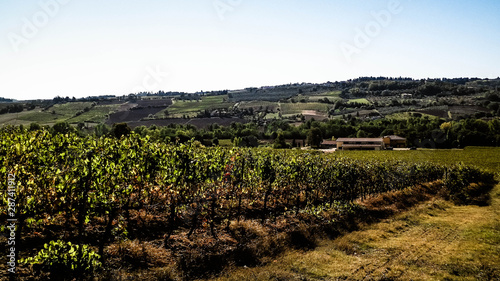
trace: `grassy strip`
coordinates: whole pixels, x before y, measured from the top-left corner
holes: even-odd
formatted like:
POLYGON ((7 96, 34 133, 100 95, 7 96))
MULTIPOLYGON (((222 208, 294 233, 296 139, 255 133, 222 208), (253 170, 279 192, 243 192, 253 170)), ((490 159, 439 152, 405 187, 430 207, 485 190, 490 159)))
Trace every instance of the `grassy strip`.
POLYGON ((366 218, 352 226, 352 231, 333 239, 321 239, 317 241, 318 246, 313 250, 292 250, 261 267, 247 268, 237 268, 214 280, 353 280, 497 280, 500 276, 500 222, 499 218, 500 206, 500 184, 493 191, 491 205, 484 207, 474 205, 458 206, 442 199, 440 195, 447 196, 444 188, 438 195, 435 188, 441 186, 442 182, 437 182, 432 185, 426 185, 410 190, 394 192, 380 195, 359 203, 363 208, 366 218), (374 218, 379 218, 389 214, 397 214, 374 224, 365 223, 374 218), (426 203, 416 204, 422 199, 426 203))

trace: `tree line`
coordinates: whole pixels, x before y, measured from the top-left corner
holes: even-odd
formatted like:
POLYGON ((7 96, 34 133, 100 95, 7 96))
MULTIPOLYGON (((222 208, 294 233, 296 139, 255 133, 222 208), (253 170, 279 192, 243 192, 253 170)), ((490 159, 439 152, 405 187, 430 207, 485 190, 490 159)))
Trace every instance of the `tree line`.
MULTIPOLYGON (((193 139, 206 146, 219 146, 221 140, 230 140, 232 145, 242 147, 255 147, 264 145, 273 146, 277 148, 288 148, 306 146, 319 147, 323 139, 332 140, 341 137, 370 137, 375 138, 390 135, 397 135, 407 138, 407 147, 448 148, 462 148, 468 146, 500 146, 500 120, 496 119, 487 120, 470 118, 452 121, 425 116, 415 115, 404 120, 394 119, 364 120, 354 117, 347 119, 335 119, 323 121, 309 120, 298 126, 293 125, 286 121, 280 120, 274 120, 264 124, 259 124, 252 122, 246 124, 238 123, 233 123, 229 126, 223 126, 214 123, 204 128, 198 128, 192 125, 171 124, 163 127, 153 125, 149 127, 141 126, 132 129, 125 123, 115 124, 111 126, 100 124, 93 128, 89 128, 83 123, 73 126, 65 122, 59 122, 51 127, 43 126, 53 133, 65 133, 76 132, 81 135, 113 136, 118 138, 129 134, 133 131, 143 137, 148 136, 154 140, 169 143, 185 143, 193 139)), ((39 124, 33 123, 25 128, 21 125, 21 130, 38 130, 42 128, 39 124)))

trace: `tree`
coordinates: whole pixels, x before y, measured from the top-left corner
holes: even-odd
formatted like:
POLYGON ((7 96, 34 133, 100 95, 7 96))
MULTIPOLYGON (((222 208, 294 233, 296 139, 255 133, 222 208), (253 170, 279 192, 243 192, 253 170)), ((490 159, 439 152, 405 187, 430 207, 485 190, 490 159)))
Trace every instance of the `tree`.
POLYGON ((357 138, 365 138, 366 136, 366 132, 362 130, 359 130, 357 133, 357 138))
POLYGON ((80 121, 77 125, 78 129, 81 130, 85 127, 85 123, 81 122, 80 121))
POLYGON ((319 148, 323 139, 321 130, 318 128, 314 127, 310 129, 308 134, 307 137, 307 141, 310 146, 312 147, 319 148))
POLYGON ((66 122, 59 122, 54 125, 53 125, 52 129, 53 133, 58 133, 65 134, 74 131, 74 129, 71 125, 66 122))
POLYGON ((237 137, 234 137, 233 141, 232 139, 233 146, 238 147, 240 146, 241 142, 241 138, 237 137))
POLYGON ((282 132, 279 132, 275 140, 274 141, 273 148, 278 149, 288 148, 286 143, 285 138, 282 132))
POLYGON ((240 138, 241 141, 240 142, 238 146, 241 147, 258 147, 259 143, 257 137, 253 135, 249 135, 251 136, 245 136, 240 138))
POLYGON ((116 123, 115 125, 114 123, 112 130, 112 134, 117 138, 121 138, 122 136, 130 134, 131 130, 127 123, 116 123))
POLYGON ((109 133, 109 129, 106 125, 101 123, 96 126, 94 130, 96 135, 96 136, 100 137, 109 133))
POLYGON ((178 130, 175 137, 177 142, 182 143, 184 143, 190 140, 191 138, 188 133, 188 132, 182 130, 178 130))
POLYGON ((490 133, 494 135, 499 135, 500 133, 500 120, 496 119, 494 119, 488 122, 490 133))
POLYGON ((34 122, 30 124, 29 130, 32 131, 36 131, 41 129, 41 127, 38 123, 34 123, 34 122))

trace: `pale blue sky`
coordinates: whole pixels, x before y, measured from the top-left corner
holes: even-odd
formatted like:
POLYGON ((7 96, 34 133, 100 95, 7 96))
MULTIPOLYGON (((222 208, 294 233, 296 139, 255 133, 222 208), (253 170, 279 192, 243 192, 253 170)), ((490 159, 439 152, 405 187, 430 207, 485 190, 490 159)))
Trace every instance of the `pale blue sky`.
POLYGON ((237 89, 247 87, 303 82, 339 81, 364 76, 401 76, 417 78, 464 77, 497 78, 500 74, 500 0, 471 1, 389 0, 352 1, 324 0, 266 0, 134 0, 1 0, 0 5, 0 96, 19 99, 48 98, 58 96, 123 95, 138 89, 193 92, 203 90, 237 89), (379 20, 373 13, 382 15, 379 20))

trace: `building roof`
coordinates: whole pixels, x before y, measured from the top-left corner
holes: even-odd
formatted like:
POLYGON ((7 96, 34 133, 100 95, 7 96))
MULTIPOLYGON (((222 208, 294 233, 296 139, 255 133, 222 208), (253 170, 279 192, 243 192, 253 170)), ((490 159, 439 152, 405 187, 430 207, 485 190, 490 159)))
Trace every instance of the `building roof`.
POLYGON ((384 138, 389 138, 391 140, 405 140, 407 139, 396 135, 390 135, 388 136, 384 136, 384 138))
POLYGON ((327 140, 323 140, 322 145, 336 145, 337 141, 327 140))
POLYGON ((383 142, 383 139, 381 138, 341 138, 337 139, 337 142, 383 142))
POLYGON ((381 147, 381 144, 345 144, 341 147, 344 148, 372 148, 381 147))

